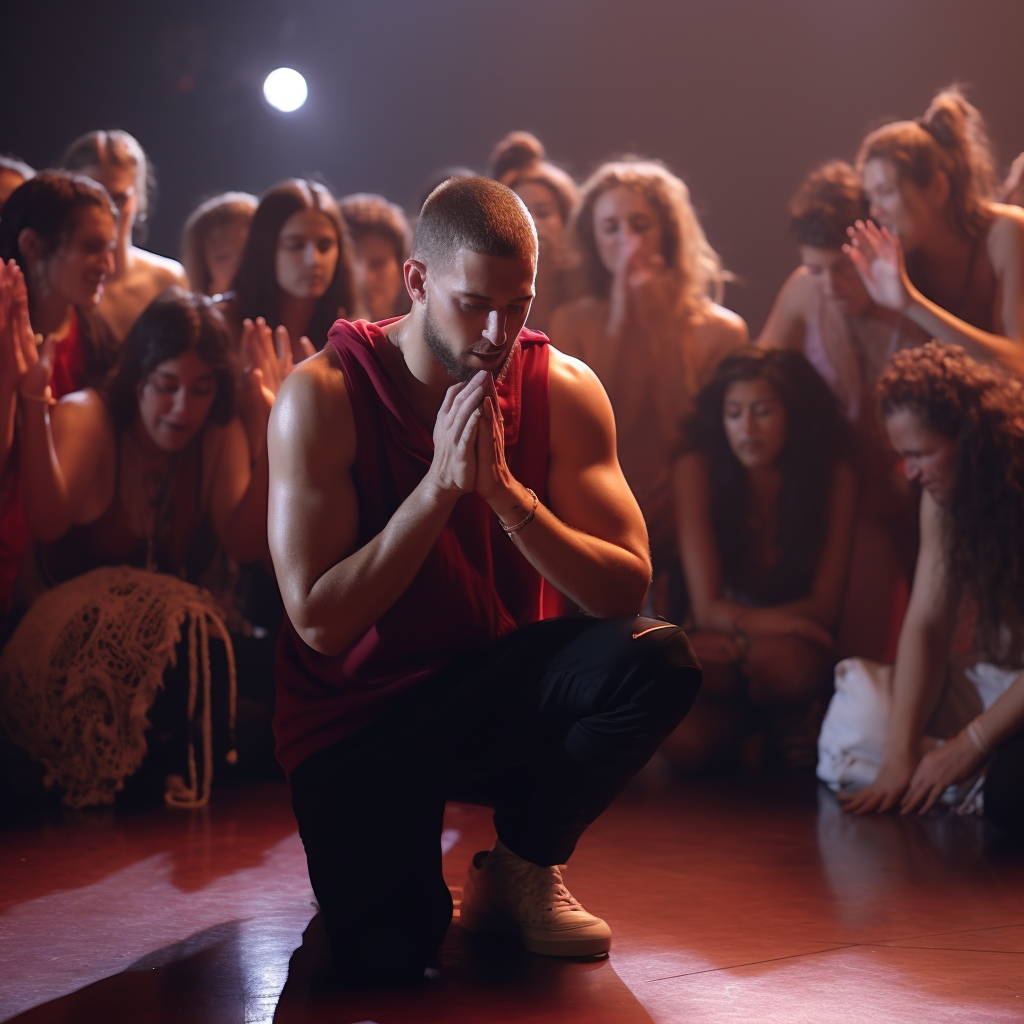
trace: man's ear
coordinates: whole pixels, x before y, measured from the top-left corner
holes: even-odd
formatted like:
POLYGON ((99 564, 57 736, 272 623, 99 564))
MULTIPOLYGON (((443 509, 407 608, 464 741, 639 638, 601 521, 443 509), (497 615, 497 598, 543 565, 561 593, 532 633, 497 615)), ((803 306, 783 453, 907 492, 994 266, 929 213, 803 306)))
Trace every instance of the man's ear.
POLYGON ((405 284, 409 295, 413 302, 422 302, 426 300, 426 284, 427 270, 425 264, 418 260, 410 258, 405 263, 403 268, 405 284))

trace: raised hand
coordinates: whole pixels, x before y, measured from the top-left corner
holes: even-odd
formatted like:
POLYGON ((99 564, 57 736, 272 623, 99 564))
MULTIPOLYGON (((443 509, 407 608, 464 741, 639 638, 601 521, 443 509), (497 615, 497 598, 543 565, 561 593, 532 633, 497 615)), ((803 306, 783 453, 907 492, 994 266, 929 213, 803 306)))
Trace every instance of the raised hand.
POLYGON ((434 452, 429 474, 440 489, 446 491, 469 492, 476 486, 478 457, 477 436, 483 415, 483 404, 488 393, 486 387, 488 381, 493 385, 491 375, 485 371, 480 371, 467 381, 454 385, 448 389, 436 419, 433 434, 434 452))
POLYGON ((494 378, 489 374, 483 384, 486 395, 482 408, 483 415, 477 433, 477 469, 475 489, 486 500, 490 500, 509 484, 511 476, 505 460, 504 445, 504 430, 494 378))
POLYGON ((49 384, 52 376, 55 341, 51 336, 39 349, 36 344, 37 337, 30 322, 27 288, 21 270, 12 259, 6 265, 0 264, 0 376, 6 388, 16 389, 22 398, 43 403, 51 402, 49 384))
POLYGON ((885 227, 879 227, 871 221, 866 222, 858 220, 855 225, 847 229, 849 243, 842 248, 857 270, 870 296, 875 303, 886 308, 901 312, 907 309, 913 301, 913 289, 906 272, 902 250, 898 242, 885 227))

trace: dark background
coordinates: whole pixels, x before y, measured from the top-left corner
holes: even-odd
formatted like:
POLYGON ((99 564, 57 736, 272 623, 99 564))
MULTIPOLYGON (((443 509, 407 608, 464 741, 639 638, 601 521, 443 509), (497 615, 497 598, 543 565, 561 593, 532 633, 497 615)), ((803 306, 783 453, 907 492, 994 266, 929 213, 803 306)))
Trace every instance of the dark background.
POLYGON ((528 128, 546 143, 550 157, 582 177, 606 156, 630 152, 662 158, 689 183, 710 240, 741 279, 726 296, 757 333, 777 288, 794 263, 786 232, 786 203, 804 173, 822 159, 853 156, 864 132, 887 119, 922 114, 934 89, 955 80, 971 84, 970 96, 988 118, 1002 172, 1024 143, 1024 3, 1019 0, 675 0, 350 0, 67 4, 6 3, 0 23, 0 151, 14 152, 39 168, 55 162, 70 139, 89 128, 124 127, 139 138, 157 166, 160 194, 147 245, 177 257, 180 224, 196 201, 229 187, 258 192, 293 174, 319 174, 339 193, 376 190, 409 207, 434 170, 458 162, 482 169, 492 144, 511 128, 528 128), (261 99, 265 73, 282 64, 305 74, 311 98, 295 115, 276 114, 261 99))

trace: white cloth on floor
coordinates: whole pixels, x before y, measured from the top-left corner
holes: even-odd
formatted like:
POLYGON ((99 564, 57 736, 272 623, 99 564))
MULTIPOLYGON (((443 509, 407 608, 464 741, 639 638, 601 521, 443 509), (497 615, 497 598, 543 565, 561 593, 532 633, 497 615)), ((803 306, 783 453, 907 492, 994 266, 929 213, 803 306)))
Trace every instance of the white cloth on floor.
MULTIPOLYGON (((873 781, 880 766, 884 739, 890 710, 893 666, 851 657, 840 662, 835 668, 835 693, 826 712, 819 735, 817 777, 834 791, 859 789, 873 781)), ((926 729, 926 734, 940 737, 940 742, 960 731, 973 717, 990 707, 1017 677, 1018 671, 986 663, 978 663, 965 667, 951 666, 947 683, 937 709, 926 729)), ((982 810, 983 771, 965 782, 948 787, 941 800, 961 813, 977 813, 982 810)))

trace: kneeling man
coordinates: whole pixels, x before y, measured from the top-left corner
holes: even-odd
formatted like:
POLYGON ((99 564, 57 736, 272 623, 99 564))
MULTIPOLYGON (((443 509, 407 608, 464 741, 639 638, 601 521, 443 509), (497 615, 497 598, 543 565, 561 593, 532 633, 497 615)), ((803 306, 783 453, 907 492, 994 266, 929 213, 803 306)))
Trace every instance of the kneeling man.
POLYGON ((324 350, 295 369, 277 397, 270 425, 270 544, 287 614, 278 654, 277 745, 287 773, 313 887, 340 972, 351 983, 393 983, 421 978, 452 920, 452 900, 442 877, 440 835, 446 797, 469 795, 495 808, 496 845, 474 857, 460 910, 464 928, 513 933, 533 952, 561 957, 607 952, 611 931, 567 892, 559 871, 585 830, 685 715, 700 684, 700 669, 680 628, 637 616, 652 575, 645 524, 617 463, 612 409, 594 373, 524 327, 533 294, 538 247, 533 222, 516 194, 490 179, 467 178, 442 183, 425 203, 404 273, 413 311, 396 321, 335 323, 324 350), (553 618, 563 597, 586 615, 553 618))

